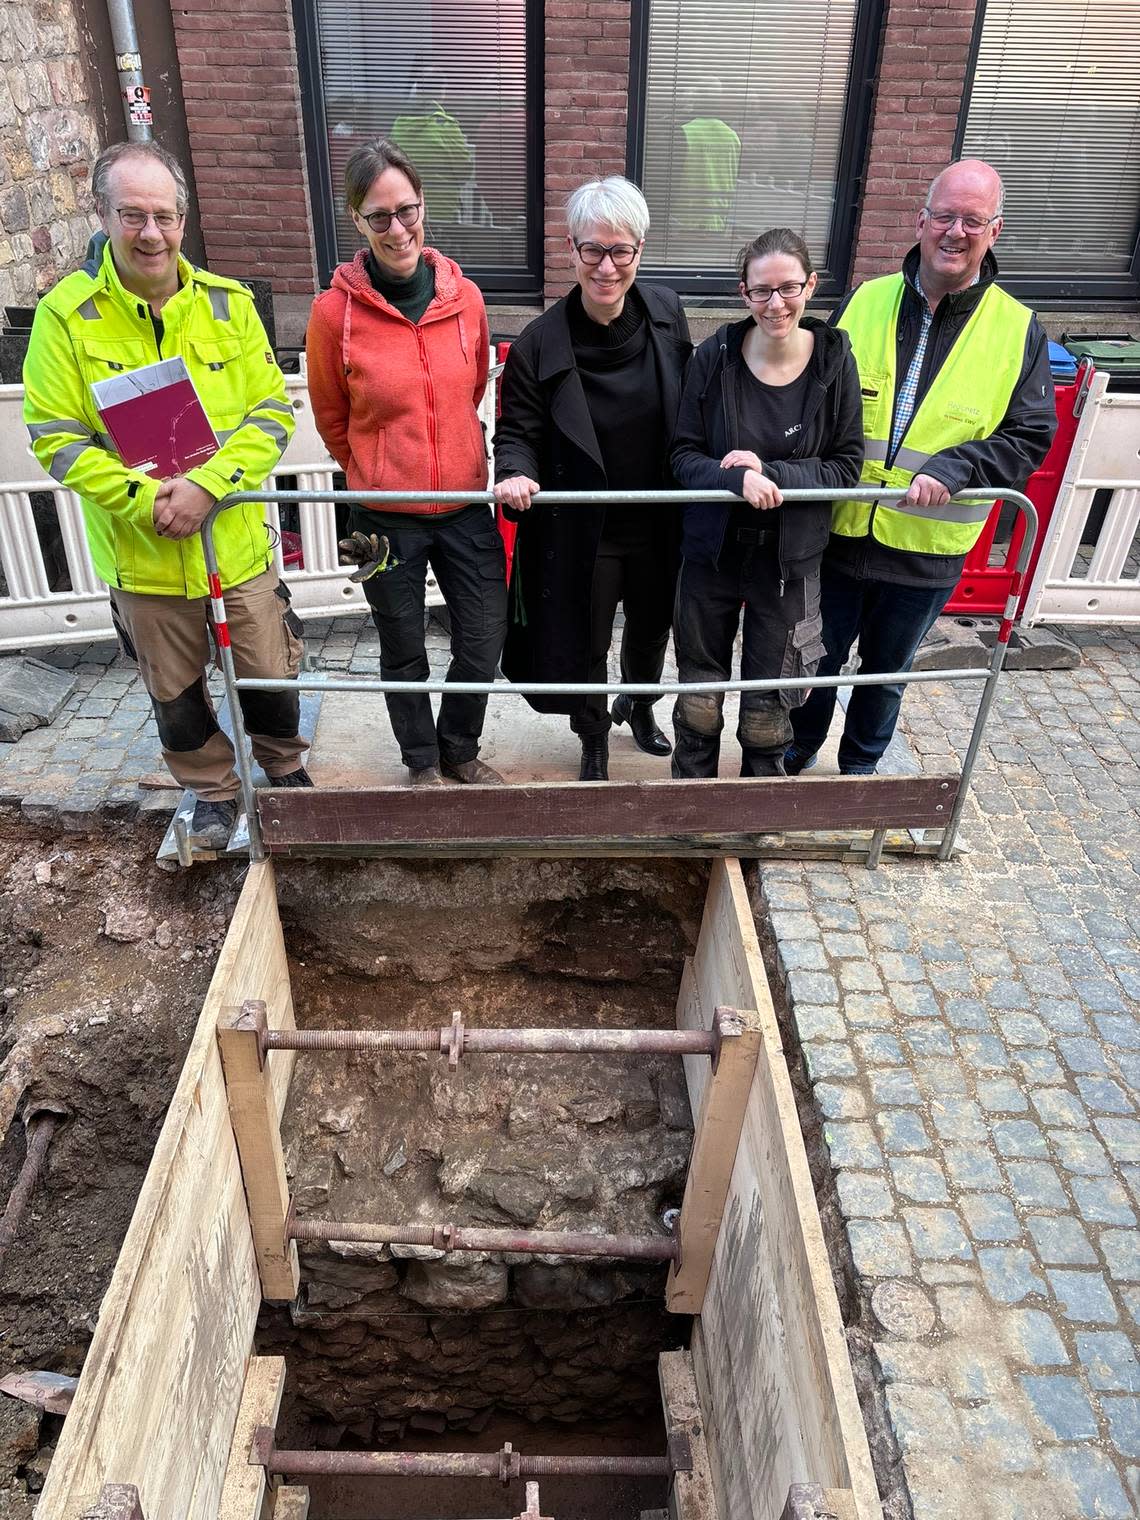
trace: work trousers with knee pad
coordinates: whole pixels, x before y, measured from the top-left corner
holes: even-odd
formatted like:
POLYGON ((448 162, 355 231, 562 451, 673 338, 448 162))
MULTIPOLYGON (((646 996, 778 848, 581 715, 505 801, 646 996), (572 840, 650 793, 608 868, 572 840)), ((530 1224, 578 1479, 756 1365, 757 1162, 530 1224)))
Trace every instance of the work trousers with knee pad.
MULTIPOLYGON (((208 802, 235 798, 240 787, 231 742, 219 727, 205 677, 211 657, 210 636, 212 626, 209 598, 185 598, 115 590, 110 591, 113 617, 125 653, 136 660, 155 713, 165 761, 177 783, 208 802)), ((223 593, 236 674, 240 677, 297 677, 302 655, 299 622, 278 592, 279 580, 275 567, 223 593)), ((272 780, 297 770, 309 742, 299 735, 299 693, 248 691, 239 694, 243 716, 255 758, 272 780)))
MULTIPOLYGON (((678 581, 673 627, 679 681, 686 682, 731 680, 733 647, 743 613, 741 679, 811 677, 823 655, 818 574, 781 583, 773 530, 750 530, 747 542, 739 542, 731 527, 717 567, 685 560, 678 581)), ((737 732, 742 751, 741 776, 784 775, 782 756, 791 738, 790 711, 805 700, 807 687, 772 693, 742 693, 737 732)), ((672 773, 677 778, 716 778, 723 718, 723 694, 679 694, 673 712, 675 736, 672 773)))

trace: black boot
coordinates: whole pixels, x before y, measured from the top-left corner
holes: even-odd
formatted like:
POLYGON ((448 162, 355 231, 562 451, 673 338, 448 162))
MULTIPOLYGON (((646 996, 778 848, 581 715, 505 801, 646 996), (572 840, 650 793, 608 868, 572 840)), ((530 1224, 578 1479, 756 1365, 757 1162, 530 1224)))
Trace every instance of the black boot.
POLYGON ((579 781, 608 781, 608 733, 581 736, 582 756, 579 777, 579 781))
POLYGON ((653 701, 636 699, 626 695, 618 695, 611 710, 611 716, 614 723, 620 725, 628 721, 636 744, 644 753, 663 758, 671 753, 672 745, 657 724, 653 712, 653 701))

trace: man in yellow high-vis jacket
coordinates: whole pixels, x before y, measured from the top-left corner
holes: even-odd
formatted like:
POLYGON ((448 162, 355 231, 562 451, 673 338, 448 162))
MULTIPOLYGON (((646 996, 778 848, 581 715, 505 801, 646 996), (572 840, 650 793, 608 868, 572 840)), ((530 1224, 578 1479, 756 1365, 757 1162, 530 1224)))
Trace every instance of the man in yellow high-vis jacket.
MULTIPOLYGON (((817 673, 838 675, 858 638, 861 673, 905 671, 958 581, 965 555, 978 539, 990 505, 950 500, 970 487, 1021 488, 1047 452, 1057 425, 1046 335, 1033 314, 996 284, 997 263, 990 251, 1003 226, 1003 186, 995 169, 979 160, 962 160, 937 175, 917 216, 917 245, 906 255, 901 273, 865 282, 846 297, 831 320, 848 331, 860 370, 866 454, 860 485, 883 485, 884 495, 874 503, 838 502, 833 510, 831 538, 822 566, 823 639, 828 652, 817 673)), ((845 774, 873 774, 894 733, 904 688, 897 685, 853 688, 839 748, 839 768, 845 774)), ((794 738, 784 760, 789 775, 811 767, 830 727, 836 700, 834 688, 819 688, 792 715, 794 738)))
MULTIPOLYGON (((37 308, 24 369, 25 415, 37 460, 56 480, 81 497, 94 568, 111 589, 112 615, 125 651, 137 661, 154 709, 166 762, 176 781, 197 795, 191 834, 203 846, 224 848, 236 817, 238 786, 232 745, 219 728, 205 681, 209 660, 210 598, 198 529, 214 502, 233 490, 258 489, 281 456, 295 425, 285 386, 249 291, 243 284, 192 267, 180 254, 187 203, 186 180, 176 160, 156 144, 127 142, 105 149, 94 166, 91 187, 104 232, 93 240, 87 264, 58 283, 37 308), (219 442, 215 454, 182 476, 161 481, 122 463, 94 404, 90 383, 170 357, 182 356, 219 442)), ((301 659, 300 627, 279 584, 262 507, 250 504, 221 514, 214 535, 238 676, 294 677, 301 659)), ((299 703, 296 692, 242 693, 242 706, 255 756, 276 785, 312 785, 300 761, 308 742, 298 734, 299 703)))

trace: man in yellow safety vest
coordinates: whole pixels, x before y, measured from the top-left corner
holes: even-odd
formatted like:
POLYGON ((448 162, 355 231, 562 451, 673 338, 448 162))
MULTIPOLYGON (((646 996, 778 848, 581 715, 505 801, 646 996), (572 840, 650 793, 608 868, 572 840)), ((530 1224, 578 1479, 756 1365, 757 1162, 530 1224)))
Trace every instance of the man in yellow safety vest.
MULTIPOLYGON (((823 639, 828 652, 817 673, 838 675, 858 638, 861 673, 905 671, 958 581, 965 556, 980 535, 991 505, 950 499, 970 487, 1022 487, 1047 454, 1057 424, 1046 336, 1033 313, 996 284, 997 263, 990 251, 1002 228, 1003 185, 995 169, 979 160, 962 160, 937 175, 917 216, 917 244, 906 256, 900 273, 868 281, 847 296, 831 320, 848 331, 859 367, 863 398, 866 453, 860 485, 883 485, 885 494, 873 503, 841 501, 833 509, 831 540, 822 567, 823 639)), ((839 748, 839 767, 843 774, 873 774, 895 731, 903 688, 897 685, 853 688, 839 748)), ((794 739, 784 759, 788 775, 812 766, 834 716, 836 689, 819 687, 792 715, 794 739)))
MULTIPOLYGON (((24 368, 25 416, 36 457, 52 478, 81 498, 94 569, 110 589, 112 617, 125 653, 136 660, 155 713, 165 761, 176 782, 196 794, 190 839, 204 848, 224 849, 236 820, 239 784, 231 743, 218 724, 206 682, 211 630, 216 644, 230 637, 237 675, 293 679, 302 654, 300 628, 276 569, 262 505, 234 506, 219 517, 215 533, 220 586, 209 585, 198 531, 214 502, 232 491, 258 489, 278 462, 295 425, 284 382, 248 289, 238 281, 195 268, 180 254, 188 200, 185 176, 177 161, 155 142, 115 143, 100 154, 92 173, 92 194, 102 225, 83 267, 62 279, 38 305, 24 368), (95 404, 91 383, 172 357, 182 357, 217 440, 217 451, 187 472, 161 481, 121 460, 95 404), (227 634, 214 626, 212 594, 224 592, 227 634)), ((242 692, 241 704, 255 757, 276 786, 312 786, 301 760, 309 741, 300 734, 297 692, 242 692)))

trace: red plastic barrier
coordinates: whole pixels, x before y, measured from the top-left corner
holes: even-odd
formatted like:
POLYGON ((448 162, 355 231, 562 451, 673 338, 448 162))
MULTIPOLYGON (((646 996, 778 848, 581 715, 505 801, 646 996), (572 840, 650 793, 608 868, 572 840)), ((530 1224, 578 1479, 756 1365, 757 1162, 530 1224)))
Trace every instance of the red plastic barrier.
MULTIPOLYGON (((990 557, 1003 506, 1000 501, 995 504, 980 537, 966 559, 960 579, 944 611, 955 615, 1002 616, 1013 583, 1014 569, 1025 531, 1025 520, 1019 513, 1002 563, 990 565, 990 557)), ((1092 364, 1082 365, 1073 384, 1056 387, 1057 432, 1041 468, 1031 476, 1024 492, 1037 508, 1040 520, 1037 540, 1023 581, 1019 612, 1023 609, 1077 430, 1079 413, 1076 401, 1086 393, 1093 374, 1092 364)))
POLYGON ((301 534, 283 530, 280 535, 283 565, 288 569, 304 569, 304 564, 301 534))
MULTIPOLYGON (((506 575, 509 582, 513 557, 514 547, 517 530, 517 524, 506 519, 501 508, 496 507, 496 522, 504 544, 506 559, 506 575)), ((510 341, 499 341, 495 347, 495 363, 505 362, 510 345, 510 341)), ((502 407, 497 405, 496 417, 502 407)))

